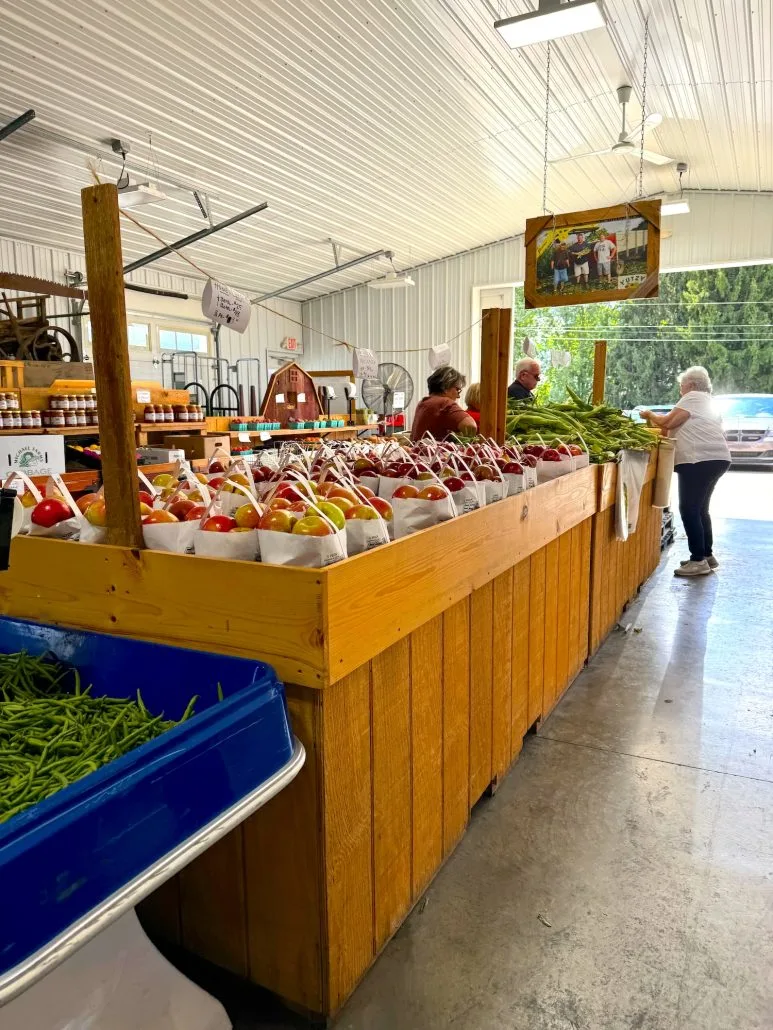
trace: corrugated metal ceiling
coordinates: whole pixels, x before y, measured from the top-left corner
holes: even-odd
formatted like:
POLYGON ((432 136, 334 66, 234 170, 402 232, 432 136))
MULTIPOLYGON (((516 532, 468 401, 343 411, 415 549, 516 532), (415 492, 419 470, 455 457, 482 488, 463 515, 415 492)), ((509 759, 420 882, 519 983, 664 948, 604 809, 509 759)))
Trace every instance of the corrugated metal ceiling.
MULTIPOLYGON (((493 30, 493 18, 530 9, 526 0, 298 0, 291 4, 269 0, 70 0, 0 0, 0 120, 6 121, 32 106, 38 120, 0 144, 0 234, 68 249, 81 248, 79 187, 90 183, 86 154, 104 153, 110 135, 132 140, 131 170, 157 172, 161 182, 197 186, 209 193, 216 221, 267 198, 270 210, 190 249, 192 257, 210 272, 263 293, 333 265, 329 238, 360 252, 389 247, 404 268, 516 233, 541 208, 545 47, 511 53, 493 30)), ((665 120, 647 144, 688 163, 691 188, 773 189, 773 4, 768 0, 652 0, 647 110, 660 110, 665 120)), ((641 76, 644 4, 606 0, 609 29, 553 44, 550 157, 599 148, 616 137, 620 115, 613 89, 627 77, 636 86, 641 76)), ((549 172, 548 207, 562 211, 615 202, 633 196, 637 162, 622 156, 562 164, 549 172)), ((204 225, 191 194, 176 194, 161 205, 140 209, 141 218, 170 241, 204 225)), ((384 274, 385 264, 360 266, 292 294, 300 300, 384 274)), ((155 249, 149 238, 125 224, 124 242, 127 259, 155 249)), ((646 167, 645 192, 676 188, 675 172, 646 167)), ((105 158, 101 174, 114 179, 119 165, 105 158)), ((188 274, 176 258, 157 267, 188 274)))

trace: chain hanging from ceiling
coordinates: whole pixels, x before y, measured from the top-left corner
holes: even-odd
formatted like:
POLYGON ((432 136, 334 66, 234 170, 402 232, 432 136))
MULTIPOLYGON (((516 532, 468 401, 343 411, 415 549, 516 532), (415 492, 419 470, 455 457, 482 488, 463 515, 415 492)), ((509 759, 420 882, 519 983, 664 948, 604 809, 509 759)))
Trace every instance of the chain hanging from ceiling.
POLYGON ((643 57, 642 80, 642 114, 640 138, 640 156, 638 178, 638 199, 642 199, 644 196, 643 178, 644 174, 644 142, 645 132, 646 110, 647 73, 648 57, 649 31, 649 18, 647 17, 644 24, 644 38, 643 57))
POLYGON ((548 164, 548 143, 549 121, 550 85, 551 55, 551 42, 547 41, 547 48, 546 75, 546 87, 545 110, 543 165, 543 182, 542 205, 543 215, 547 213, 547 186, 548 164))

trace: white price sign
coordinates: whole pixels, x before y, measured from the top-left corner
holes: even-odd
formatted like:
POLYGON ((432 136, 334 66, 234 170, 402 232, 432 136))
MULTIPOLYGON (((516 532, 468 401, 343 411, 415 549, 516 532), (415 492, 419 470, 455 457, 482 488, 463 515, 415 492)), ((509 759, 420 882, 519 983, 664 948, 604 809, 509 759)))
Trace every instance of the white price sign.
POLYGON ((398 409, 402 409, 405 404, 405 396, 404 392, 395 392, 393 396, 393 408, 398 409))
POLYGON ((143 403, 147 404, 151 402, 151 391, 143 389, 138 389, 136 392, 136 399, 137 403, 143 403))
POLYGON ((245 443, 250 443, 251 440, 249 432, 239 432, 238 437, 238 441, 245 443))
POLYGON ((264 442, 271 439, 271 435, 269 431, 264 431, 259 434, 259 439, 264 442))

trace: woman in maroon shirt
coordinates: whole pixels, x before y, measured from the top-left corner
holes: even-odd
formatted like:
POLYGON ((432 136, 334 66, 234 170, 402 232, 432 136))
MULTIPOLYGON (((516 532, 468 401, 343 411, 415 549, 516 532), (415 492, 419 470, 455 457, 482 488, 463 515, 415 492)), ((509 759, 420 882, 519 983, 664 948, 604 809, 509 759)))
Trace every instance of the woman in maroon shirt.
POLYGON ((442 366, 434 371, 427 380, 428 396, 420 401, 414 414, 410 438, 415 441, 421 439, 428 431, 435 439, 442 440, 452 433, 458 432, 464 434, 476 433, 477 429, 475 420, 457 403, 467 379, 451 366, 442 366))

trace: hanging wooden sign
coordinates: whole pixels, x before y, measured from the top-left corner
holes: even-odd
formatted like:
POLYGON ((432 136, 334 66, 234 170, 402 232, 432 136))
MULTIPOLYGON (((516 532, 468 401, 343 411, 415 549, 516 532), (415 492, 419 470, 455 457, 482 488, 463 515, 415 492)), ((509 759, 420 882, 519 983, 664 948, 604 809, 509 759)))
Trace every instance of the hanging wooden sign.
POLYGON ((525 232, 526 258, 524 292, 525 308, 533 308, 590 303, 657 296, 659 289, 660 233, 660 200, 639 200, 617 206, 528 219, 525 232))

